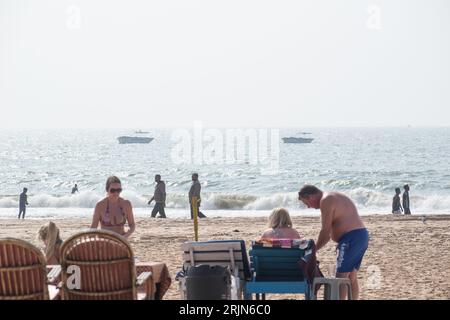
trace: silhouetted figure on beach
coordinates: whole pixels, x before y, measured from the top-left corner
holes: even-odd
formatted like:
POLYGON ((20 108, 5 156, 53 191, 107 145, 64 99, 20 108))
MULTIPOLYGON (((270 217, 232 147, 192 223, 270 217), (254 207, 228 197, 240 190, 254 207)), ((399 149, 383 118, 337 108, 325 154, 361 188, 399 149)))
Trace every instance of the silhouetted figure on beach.
POLYGON ((71 193, 74 194, 77 192, 79 192, 77 185, 76 183, 72 189, 71 193))
POLYGON ((152 211, 151 216, 151 217, 155 217, 159 213, 161 218, 166 218, 165 211, 166 192, 165 189, 165 182, 161 180, 161 176, 159 174, 155 175, 155 180, 156 184, 154 194, 153 196, 148 203, 149 205, 154 199, 155 201, 155 205, 152 211))
POLYGON ((18 218, 19 220, 22 214, 22 219, 26 218, 25 217, 26 209, 27 204, 28 206, 27 195, 27 188, 23 188, 23 192, 20 194, 19 203, 19 213, 18 218))
POLYGON ((200 195, 201 189, 201 185, 199 181, 198 180, 198 175, 199 174, 196 173, 192 174, 192 180, 193 182, 189 191, 189 200, 191 217, 192 220, 194 216, 193 213, 193 206, 196 206, 199 218, 203 218, 207 217, 199 210, 201 200, 200 195), (192 198, 194 197, 198 198, 196 203, 192 203, 192 198))
POLYGON ((403 211, 401 203, 400 198, 401 191, 400 188, 396 188, 395 191, 396 193, 394 197, 393 198, 392 209, 392 213, 395 214, 401 214, 403 211))
POLYGON ((408 184, 407 183, 404 187, 403 199, 402 199, 403 204, 404 214, 411 214, 410 208, 410 204, 409 191, 410 189, 408 184))

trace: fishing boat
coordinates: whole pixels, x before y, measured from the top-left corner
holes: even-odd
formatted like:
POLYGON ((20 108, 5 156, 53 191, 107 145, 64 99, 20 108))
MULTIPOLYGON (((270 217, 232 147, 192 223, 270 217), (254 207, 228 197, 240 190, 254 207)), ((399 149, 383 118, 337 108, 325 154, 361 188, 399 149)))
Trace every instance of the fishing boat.
POLYGON ((299 144, 310 143, 315 139, 311 138, 293 137, 283 137, 282 139, 284 143, 294 143, 299 144))
POLYGON ((154 138, 146 137, 141 137, 125 136, 121 136, 117 138, 119 142, 119 144, 132 144, 136 143, 143 144, 147 144, 151 142, 154 138))

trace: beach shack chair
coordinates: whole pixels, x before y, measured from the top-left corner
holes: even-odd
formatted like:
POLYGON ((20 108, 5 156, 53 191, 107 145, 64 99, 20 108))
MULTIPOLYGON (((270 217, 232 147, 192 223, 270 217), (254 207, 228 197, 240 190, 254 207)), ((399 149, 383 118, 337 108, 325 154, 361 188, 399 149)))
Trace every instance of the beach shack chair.
POLYGON ((245 299, 252 299, 252 295, 255 294, 256 299, 264 299, 266 293, 279 294, 304 294, 306 299, 310 299, 310 286, 307 282, 299 265, 299 261, 305 254, 305 250, 291 245, 287 247, 271 246, 266 246, 252 241, 252 247, 249 253, 251 264, 252 277, 251 281, 246 284, 245 291, 245 299))
MULTIPOLYGON (((181 248, 183 252, 183 269, 186 270, 189 266, 208 265, 214 266, 216 265, 229 267, 232 274, 232 279, 231 296, 233 300, 238 300, 242 299, 244 289, 246 281, 250 280, 251 276, 245 242, 242 240, 219 240, 217 241, 193 242, 187 242, 182 244, 181 248)), ((180 291, 182 299, 186 299, 186 290, 185 279, 180 278, 180 291)))
POLYGON ((75 234, 66 240, 61 247, 61 256, 62 300, 141 300, 154 298, 155 286, 151 272, 144 272, 136 277, 135 261, 132 249, 128 241, 123 237, 113 232, 104 230, 90 230, 75 234), (137 287, 144 286, 146 291, 138 295, 137 287))
MULTIPOLYGON (((0 239, 0 300, 47 300, 53 298, 57 295, 57 291, 56 286, 48 285, 55 280, 50 279, 47 274, 46 260, 42 252, 33 245, 23 240, 11 238, 0 239)), ((53 278, 58 276, 57 271, 58 267, 49 271, 53 278)))

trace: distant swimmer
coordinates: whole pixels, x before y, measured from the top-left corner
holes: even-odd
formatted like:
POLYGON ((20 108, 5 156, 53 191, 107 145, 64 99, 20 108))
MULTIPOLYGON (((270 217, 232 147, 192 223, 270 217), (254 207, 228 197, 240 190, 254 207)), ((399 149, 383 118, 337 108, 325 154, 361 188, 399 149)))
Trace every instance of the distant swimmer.
POLYGON ((403 210, 401 203, 400 198, 401 191, 400 188, 396 188, 395 191, 396 194, 395 195, 393 198, 392 209, 392 213, 395 214, 401 214, 403 210))
POLYGON ((72 189, 71 193, 74 194, 77 192, 79 192, 77 184, 76 183, 72 189))
POLYGON ((23 188, 23 192, 20 194, 19 203, 19 213, 18 218, 19 220, 22 214, 22 219, 26 218, 25 217, 26 209, 27 204, 28 206, 27 195, 27 188, 23 188))
POLYGON ((404 185, 404 190, 405 190, 403 194, 403 200, 402 198, 404 213, 405 215, 409 215, 411 214, 410 207, 410 203, 409 192, 410 188, 408 184, 404 185))
POLYGON ((155 180, 156 184, 153 197, 149 200, 148 204, 150 204, 153 200, 155 201, 155 205, 152 211, 151 216, 151 217, 155 217, 159 213, 161 218, 166 218, 165 211, 166 192, 165 189, 165 182, 161 180, 161 175, 157 174, 156 176, 155 174, 155 180))
POLYGON ((200 195, 201 189, 201 185, 198 179, 198 175, 199 174, 196 173, 192 174, 192 180, 193 182, 189 191, 189 200, 191 217, 192 220, 194 216, 193 213, 193 207, 196 206, 198 215, 199 218, 203 218, 207 217, 199 210, 201 200, 200 195), (194 197, 198 198, 197 199, 197 203, 193 203, 192 199, 194 197))

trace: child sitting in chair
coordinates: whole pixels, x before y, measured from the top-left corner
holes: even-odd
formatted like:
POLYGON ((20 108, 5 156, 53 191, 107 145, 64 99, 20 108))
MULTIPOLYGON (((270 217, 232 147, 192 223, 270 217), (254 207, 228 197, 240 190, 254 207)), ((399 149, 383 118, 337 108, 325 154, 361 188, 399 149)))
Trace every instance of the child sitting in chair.
POLYGON ((269 218, 269 229, 265 231, 261 237, 261 239, 299 239, 301 238, 298 232, 292 226, 292 222, 289 214, 287 210, 283 208, 274 209, 269 218))

